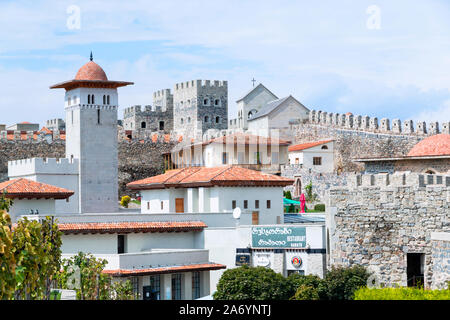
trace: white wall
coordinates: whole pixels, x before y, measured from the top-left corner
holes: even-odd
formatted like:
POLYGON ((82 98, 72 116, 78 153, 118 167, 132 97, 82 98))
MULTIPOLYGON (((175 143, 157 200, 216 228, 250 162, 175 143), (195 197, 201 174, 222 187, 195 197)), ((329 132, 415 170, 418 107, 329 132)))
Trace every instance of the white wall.
POLYGON ((324 173, 330 173, 334 172, 334 142, 330 142, 325 144, 317 146, 307 149, 299 151, 295 151, 289 152, 289 158, 290 164, 296 164, 296 158, 299 158, 299 164, 303 164, 303 168, 312 168, 315 172, 324 173), (313 165, 313 157, 322 157, 322 165, 313 165), (327 146, 329 149, 322 149, 323 146, 327 146))
POLYGON ((35 213, 37 208, 40 215, 53 215, 55 211, 55 199, 14 199, 13 204, 10 208, 9 213, 12 221, 16 221, 19 216, 24 215, 29 215, 32 208, 35 213))
POLYGON ((198 208, 198 212, 232 212, 232 201, 237 200, 237 206, 246 212, 259 211, 259 218, 260 224, 273 224, 277 222, 277 216, 283 217, 283 187, 212 187, 208 188, 192 188, 192 197, 188 197, 188 188, 145 190, 141 191, 142 198, 141 209, 142 213, 171 213, 175 212, 175 198, 184 198, 184 208, 187 214, 190 200, 194 201, 193 208, 198 208), (248 209, 244 208, 243 200, 248 200, 248 209), (259 200, 259 209, 255 209, 255 200, 259 200), (267 200, 270 200, 270 209, 267 208, 267 200), (164 209, 161 211, 161 200, 164 204, 164 209), (146 204, 150 201, 150 211, 146 204))

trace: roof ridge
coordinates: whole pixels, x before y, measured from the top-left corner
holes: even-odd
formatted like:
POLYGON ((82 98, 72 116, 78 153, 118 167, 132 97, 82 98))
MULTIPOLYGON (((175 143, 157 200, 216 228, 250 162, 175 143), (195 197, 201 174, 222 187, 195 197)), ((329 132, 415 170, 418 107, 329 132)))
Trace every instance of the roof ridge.
MULTIPOLYGON (((193 172, 189 174, 179 181, 178 183, 182 183, 182 181, 186 179, 196 173, 200 171, 202 167, 184 167, 186 168, 182 168, 184 169, 170 178, 172 178, 177 175, 183 171, 187 171, 187 169, 196 169, 191 171, 193 172)), ((168 179, 164 181, 164 183, 168 180, 170 179, 168 179)))
POLYGON ((233 167, 230 165, 227 166, 216 175, 211 178, 210 181, 214 180, 214 179, 225 172, 231 168, 233 167))

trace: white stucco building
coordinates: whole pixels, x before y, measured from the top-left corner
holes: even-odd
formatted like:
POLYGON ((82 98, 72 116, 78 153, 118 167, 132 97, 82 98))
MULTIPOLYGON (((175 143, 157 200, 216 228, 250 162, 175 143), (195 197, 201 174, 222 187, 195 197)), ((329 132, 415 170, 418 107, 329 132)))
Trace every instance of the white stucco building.
POLYGON ((12 221, 16 221, 19 216, 33 214, 40 215, 53 215, 55 211, 57 201, 68 201, 69 199, 74 193, 73 191, 51 185, 22 178, 16 178, 0 183, 0 194, 3 195, 8 199, 14 200, 10 208, 9 213, 12 221))
POLYGON ((325 140, 323 141, 318 141, 294 145, 289 146, 288 150, 289 154, 289 164, 303 168, 311 169, 315 172, 322 173, 333 173, 335 168, 334 161, 334 140, 325 140))
POLYGON ((216 167, 230 165, 235 165, 272 174, 276 174, 280 172, 280 165, 288 164, 288 148, 290 141, 284 140, 277 137, 265 137, 252 134, 250 132, 242 133, 239 132, 211 139, 202 143, 194 143, 186 146, 181 144, 165 155, 166 170, 170 169, 194 166, 216 167))
POLYGON ((201 159, 206 166, 192 166, 168 171, 164 174, 130 183, 127 187, 142 196, 141 210, 118 209, 117 113, 118 105, 117 88, 133 83, 108 80, 105 73, 92 59, 78 71, 75 79, 60 83, 50 88, 65 88, 66 131, 66 159, 27 159, 8 162, 8 170, 11 181, 1 184, 10 196, 14 196, 14 180, 27 184, 17 195, 11 212, 16 219, 25 216, 36 219, 53 214, 62 233, 62 254, 67 258, 81 251, 108 260, 104 273, 112 275, 115 280, 130 279, 136 292, 142 299, 195 299, 212 294, 224 269, 246 264, 270 267, 284 275, 294 272, 323 275, 324 264, 320 262, 325 249, 323 225, 284 225, 283 206, 283 188, 293 183, 290 179, 240 167, 239 157, 249 162, 270 160, 287 161, 287 143, 259 137, 266 142, 267 150, 253 148, 252 143, 231 144, 232 152, 224 156, 216 147, 224 143, 220 140, 204 145, 208 159, 201 159), (233 218, 232 211, 239 207, 242 211, 240 219, 233 218), (28 188, 33 187, 42 191, 26 194, 28 188), (220 165, 216 165, 220 159, 225 160, 220 165))

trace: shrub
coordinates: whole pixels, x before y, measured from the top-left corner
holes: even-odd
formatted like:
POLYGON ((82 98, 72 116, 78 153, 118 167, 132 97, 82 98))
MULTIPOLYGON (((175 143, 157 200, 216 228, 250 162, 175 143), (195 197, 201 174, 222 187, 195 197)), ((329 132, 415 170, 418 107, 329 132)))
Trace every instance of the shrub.
POLYGON ((217 290, 213 295, 214 300, 288 300, 290 291, 289 290, 286 278, 272 270, 264 267, 255 267, 243 266, 241 267, 226 270, 222 275, 217 286, 217 290))
POLYGON ((126 208, 128 208, 128 204, 130 203, 131 199, 131 197, 126 195, 127 196, 123 196, 121 199, 120 205, 126 208))
POLYGON ((298 300, 312 300, 325 299, 327 298, 326 291, 324 284, 324 280, 316 275, 308 275, 292 274, 287 278, 290 291, 291 299, 298 300))
POLYGON ((353 300, 354 296, 354 292, 361 287, 366 287, 368 278, 369 278, 370 274, 363 266, 355 265, 356 266, 346 268, 342 267, 337 268, 333 267, 332 270, 327 273, 325 277, 324 282, 326 288, 326 292, 328 299, 333 300, 353 300))
POLYGON ((356 291, 354 295, 354 300, 450 300, 450 289, 438 290, 427 290, 416 288, 408 288, 403 288, 361 288, 356 291))
POLYGON ((311 286, 303 285, 301 285, 297 290, 293 298, 293 300, 320 300, 319 294, 317 289, 311 286))
POLYGON ((325 210, 325 204, 317 204, 314 206, 314 210, 322 212, 326 211, 325 210))

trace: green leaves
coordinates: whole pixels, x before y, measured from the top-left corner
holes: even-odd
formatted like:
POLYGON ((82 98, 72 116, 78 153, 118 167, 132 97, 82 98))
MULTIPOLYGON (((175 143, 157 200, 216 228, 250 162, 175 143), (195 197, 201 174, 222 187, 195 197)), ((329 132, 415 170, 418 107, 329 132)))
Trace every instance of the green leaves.
MULTIPOLYGON (((58 230, 57 226, 50 217, 46 217, 43 221, 31 221, 25 218, 17 222, 17 226, 11 231, 11 221, 9 216, 4 209, 0 211, 0 299, 49 299, 50 285, 54 276, 59 270, 61 253, 60 249, 61 243, 61 234, 58 230)), ((9 208, 7 203, 4 199, 0 199, 0 207, 9 208)))

